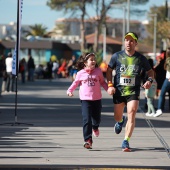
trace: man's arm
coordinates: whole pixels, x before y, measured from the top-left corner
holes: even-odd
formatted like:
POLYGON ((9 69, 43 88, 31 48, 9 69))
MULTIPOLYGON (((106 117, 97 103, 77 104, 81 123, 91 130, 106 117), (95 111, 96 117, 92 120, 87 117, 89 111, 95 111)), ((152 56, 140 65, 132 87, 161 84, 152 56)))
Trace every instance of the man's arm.
POLYGON ((143 86, 145 89, 149 89, 150 88, 154 78, 154 73, 152 69, 148 70, 150 71, 147 71, 148 78, 143 86))
POLYGON ((110 82, 108 81, 112 82, 112 72, 113 70, 108 66, 106 74, 107 82, 110 82))
POLYGON ((154 73, 152 69, 150 69, 147 73, 148 77, 152 77, 150 78, 154 79, 154 73))
POLYGON ((108 86, 108 92, 107 90, 108 94, 113 95, 114 94, 116 89, 114 88, 114 84, 112 82, 112 72, 113 70, 108 66, 107 70, 106 75, 108 86))

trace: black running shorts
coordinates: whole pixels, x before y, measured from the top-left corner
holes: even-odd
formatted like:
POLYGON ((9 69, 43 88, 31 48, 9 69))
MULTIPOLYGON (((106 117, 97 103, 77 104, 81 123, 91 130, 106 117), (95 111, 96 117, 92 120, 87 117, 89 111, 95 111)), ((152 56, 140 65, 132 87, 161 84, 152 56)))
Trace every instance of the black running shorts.
POLYGON ((116 104, 125 103, 126 104, 131 101, 134 100, 139 100, 139 96, 137 95, 130 95, 128 96, 113 96, 113 103, 116 104))

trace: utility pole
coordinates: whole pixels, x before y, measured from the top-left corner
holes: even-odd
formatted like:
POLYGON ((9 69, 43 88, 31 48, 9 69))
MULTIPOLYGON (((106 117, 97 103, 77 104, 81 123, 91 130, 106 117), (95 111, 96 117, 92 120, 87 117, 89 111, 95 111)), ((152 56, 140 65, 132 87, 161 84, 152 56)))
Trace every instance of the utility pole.
POLYGON ((106 27, 107 26, 103 25, 103 61, 107 60, 106 59, 106 27))
POLYGON ((154 60, 156 57, 156 46, 157 36, 156 38, 157 30, 157 14, 149 14, 149 16, 154 17, 154 33, 153 46, 154 60))
POLYGON ((123 23, 122 36, 122 51, 124 48, 124 40, 125 34, 126 28, 125 30, 126 18, 126 7, 125 6, 121 6, 123 7, 124 18, 123 19, 123 23))
MULTIPOLYGON (((126 28, 126 11, 129 11, 127 9, 127 5, 123 4, 117 4, 113 5, 113 8, 119 8, 123 9, 124 17, 123 16, 123 21, 122 24, 123 22, 122 28, 123 26, 122 31, 122 51, 124 48, 124 40, 125 32, 127 31, 126 28)), ((127 21, 127 26, 128 24, 128 19, 127 21)))
POLYGON ((127 0, 127 32, 129 32, 130 26, 130 0, 127 0))

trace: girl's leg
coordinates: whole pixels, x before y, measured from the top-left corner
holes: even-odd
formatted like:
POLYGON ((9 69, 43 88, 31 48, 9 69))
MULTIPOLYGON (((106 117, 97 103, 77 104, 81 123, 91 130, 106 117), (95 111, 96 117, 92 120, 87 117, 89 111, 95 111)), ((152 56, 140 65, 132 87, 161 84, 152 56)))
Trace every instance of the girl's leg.
POLYGON ((91 114, 92 118, 92 127, 95 131, 96 128, 97 130, 99 126, 101 121, 101 113, 102 105, 101 100, 96 100, 98 101, 91 101, 92 107, 92 116, 91 114))
POLYGON ((83 124, 83 133, 84 141, 86 141, 91 138, 92 138, 92 128, 91 113, 91 109, 90 102, 85 100, 82 100, 81 102, 82 106, 82 110, 83 124))
POLYGON ((147 102, 148 112, 146 113, 151 113, 150 100, 150 98, 147 98, 147 102))
POLYGON ((151 98, 150 99, 150 105, 151 113, 155 113, 155 109, 153 104, 153 100, 155 99, 151 98))

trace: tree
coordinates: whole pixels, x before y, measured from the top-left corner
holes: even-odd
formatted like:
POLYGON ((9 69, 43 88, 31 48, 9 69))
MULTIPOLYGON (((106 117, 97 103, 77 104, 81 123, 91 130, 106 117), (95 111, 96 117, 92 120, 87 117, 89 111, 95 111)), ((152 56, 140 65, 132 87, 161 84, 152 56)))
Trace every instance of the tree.
MULTIPOLYGON (((102 28, 104 25, 107 29, 107 25, 106 21, 107 17, 107 13, 115 6, 113 5, 122 4, 126 4, 127 2, 127 0, 106 0, 108 1, 104 0, 96 0, 92 2, 95 4, 96 17, 97 15, 96 22, 95 35, 94 50, 95 52, 98 51, 98 45, 99 37, 102 32, 102 28)), ((142 4, 146 4, 149 0, 130 0, 130 4, 131 2, 132 6, 135 5, 135 10, 131 9, 132 14, 138 14, 144 12, 145 12, 145 11, 137 9, 136 10, 136 5, 142 4)))
POLYGON ((48 0, 47 3, 47 7, 48 5, 51 9, 56 10, 63 10, 64 8, 64 12, 71 12, 72 16, 78 11, 81 11, 81 19, 80 26, 81 34, 80 32, 81 36, 81 51, 85 51, 84 50, 86 47, 85 37, 85 33, 84 20, 86 12, 86 4, 89 3, 90 3, 94 0, 81 0, 83 1, 75 0, 48 0))
POLYGON ((96 19, 95 31, 95 35, 94 50, 93 48, 94 52, 97 52, 98 51, 98 47, 99 37, 102 31, 102 26, 104 25, 106 28, 106 15, 109 10, 112 6, 114 0, 110 1, 109 2, 108 0, 106 5, 105 0, 102 0, 100 4, 100 0, 96 0, 96 14, 97 18, 96 19))
MULTIPOLYGON (((150 10, 149 14, 157 14, 157 48, 161 48, 162 40, 162 39, 166 40, 166 44, 170 43, 168 38, 170 35, 170 29, 169 31, 170 25, 170 21, 167 20, 167 15, 165 11, 166 7, 167 6, 161 6, 159 7, 153 6, 150 10)), ((150 43, 154 42, 153 41, 154 36, 153 38, 154 22, 154 18, 152 17, 150 17, 150 21, 148 25, 147 26, 147 31, 148 31, 150 36, 148 37, 146 41, 150 43)), ((149 18, 149 15, 148 16, 149 18)))
MULTIPOLYGON (((81 12, 81 21, 80 25, 81 35, 81 51, 84 51, 85 47, 86 49, 85 36, 85 30, 84 21, 85 15, 89 15, 87 13, 86 6, 90 5, 94 5, 95 11, 96 11, 95 30, 95 35, 94 52, 98 51, 98 40, 102 30, 102 26, 105 25, 106 27, 106 17, 108 12, 112 7, 115 4, 125 3, 128 1, 126 0, 80 0, 48 0, 47 2, 47 6, 54 10, 62 10, 65 12, 71 12, 71 16, 72 15, 78 12, 81 12)), ((131 0, 130 2, 135 5, 139 4, 143 4, 149 1, 150 0, 131 0)), ((138 12, 140 11, 139 9, 138 12)))
POLYGON ((24 31, 26 34, 26 36, 30 36, 29 35, 33 36, 37 36, 44 37, 46 33, 47 29, 47 27, 46 27, 41 24, 36 24, 32 26, 30 26, 30 31, 24 31))

